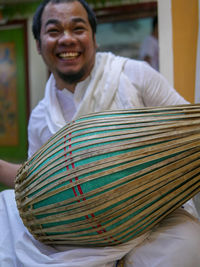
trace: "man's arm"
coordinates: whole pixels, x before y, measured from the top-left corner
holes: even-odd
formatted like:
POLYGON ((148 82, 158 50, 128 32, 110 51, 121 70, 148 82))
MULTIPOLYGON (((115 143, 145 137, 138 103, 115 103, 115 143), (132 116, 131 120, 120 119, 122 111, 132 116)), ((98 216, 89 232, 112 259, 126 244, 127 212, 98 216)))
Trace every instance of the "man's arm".
POLYGON ((20 168, 21 164, 16 164, 12 163, 2 160, 0 160, 0 182, 9 187, 14 188, 15 179, 17 172, 18 169, 20 168))

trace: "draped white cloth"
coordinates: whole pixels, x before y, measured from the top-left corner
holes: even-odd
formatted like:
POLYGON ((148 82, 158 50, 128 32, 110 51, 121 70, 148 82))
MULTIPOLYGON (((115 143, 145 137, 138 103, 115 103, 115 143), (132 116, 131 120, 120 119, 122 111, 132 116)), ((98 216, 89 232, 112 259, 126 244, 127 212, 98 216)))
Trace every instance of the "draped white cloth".
MULTIPOLYGON (((123 73, 124 64, 129 59, 122 57, 117 57, 110 53, 101 53, 101 59, 96 62, 97 67, 95 69, 95 75, 92 73, 93 78, 89 84, 86 91, 84 96, 77 110, 72 119, 73 120, 77 119, 79 116, 93 112, 120 107, 122 108, 119 102, 121 100, 118 98, 114 101, 116 93, 120 83, 123 83, 125 87, 129 88, 129 91, 132 86, 130 82, 123 73), (115 105, 116 100, 117 102, 115 105)), ((52 133, 57 132, 60 128, 66 124, 66 122, 60 110, 60 105, 56 97, 56 91, 51 89, 55 86, 54 76, 52 75, 49 80, 46 87, 45 98, 49 100, 45 102, 47 107, 45 111, 46 120, 49 128, 52 133)))

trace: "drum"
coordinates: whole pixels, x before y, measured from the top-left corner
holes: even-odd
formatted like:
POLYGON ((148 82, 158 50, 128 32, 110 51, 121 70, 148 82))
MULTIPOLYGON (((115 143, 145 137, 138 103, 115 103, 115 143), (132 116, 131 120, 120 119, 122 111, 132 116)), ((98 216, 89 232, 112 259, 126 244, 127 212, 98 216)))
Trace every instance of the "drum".
POLYGON ((52 244, 86 246, 107 246, 121 244, 141 235, 153 227, 167 215, 191 198, 200 190, 200 105, 183 105, 177 106, 111 111, 90 114, 68 124, 59 131, 26 162, 18 172, 15 185, 15 192, 17 205, 24 224, 36 239, 47 244, 52 244))

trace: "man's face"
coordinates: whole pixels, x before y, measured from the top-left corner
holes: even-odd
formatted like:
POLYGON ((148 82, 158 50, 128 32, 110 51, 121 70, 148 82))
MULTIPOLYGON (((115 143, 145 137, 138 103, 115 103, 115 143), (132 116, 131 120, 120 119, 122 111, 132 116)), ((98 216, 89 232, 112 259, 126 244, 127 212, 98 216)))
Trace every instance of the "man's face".
POLYGON ((87 13, 83 6, 77 1, 73 2, 54 4, 49 3, 44 9, 41 20, 41 43, 37 43, 38 51, 42 56, 50 71, 54 74, 57 84, 63 84, 67 86, 71 84, 75 84, 80 81, 84 80, 90 73, 95 61, 96 45, 95 37, 93 35, 89 22, 87 13))

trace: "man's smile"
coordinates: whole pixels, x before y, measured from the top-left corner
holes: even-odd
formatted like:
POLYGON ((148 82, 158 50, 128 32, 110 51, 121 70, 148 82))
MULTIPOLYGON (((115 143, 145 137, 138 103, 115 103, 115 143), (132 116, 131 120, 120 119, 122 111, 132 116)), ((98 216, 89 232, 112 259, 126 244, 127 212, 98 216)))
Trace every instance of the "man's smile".
POLYGON ((63 53, 59 53, 58 56, 59 58, 64 59, 74 59, 78 57, 79 55, 80 57, 80 53, 76 52, 61 52, 63 53))

